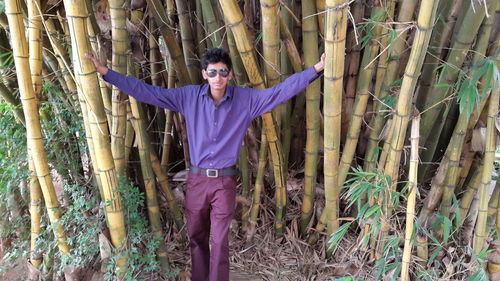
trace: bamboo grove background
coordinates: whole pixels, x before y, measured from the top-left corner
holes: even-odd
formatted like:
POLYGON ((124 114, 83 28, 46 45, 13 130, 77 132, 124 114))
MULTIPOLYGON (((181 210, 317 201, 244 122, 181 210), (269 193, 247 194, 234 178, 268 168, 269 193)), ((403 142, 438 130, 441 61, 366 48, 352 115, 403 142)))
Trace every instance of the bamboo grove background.
POLYGON ((292 74, 314 65, 325 52, 326 64, 323 75, 293 99, 254 121, 245 138, 238 165, 241 170, 237 238, 250 247, 259 231, 271 231, 277 239, 290 232, 291 225, 299 225, 295 236, 317 251, 327 246, 324 262, 335 263, 340 245, 347 245, 363 264, 371 279, 432 280, 500 280, 500 211, 500 189, 497 182, 499 135, 499 60, 500 1, 491 0, 314 0, 188 0, 88 0, 40 1, 4 0, 0 2, 0 121, 1 125, 0 168, 0 247, 4 271, 23 259, 29 259, 30 279, 72 278, 69 269, 100 267, 105 279, 172 278, 179 272, 169 258, 172 241, 186 245, 182 205, 182 184, 172 184, 173 175, 189 167, 189 149, 182 115, 139 103, 100 79, 85 54, 92 53, 114 70, 167 89, 201 82, 199 59, 207 48, 221 47, 229 51, 233 61, 234 85, 258 88, 272 87, 292 74), (290 182, 300 182, 300 202, 290 199, 290 182), (275 229, 258 228, 271 219, 275 229))

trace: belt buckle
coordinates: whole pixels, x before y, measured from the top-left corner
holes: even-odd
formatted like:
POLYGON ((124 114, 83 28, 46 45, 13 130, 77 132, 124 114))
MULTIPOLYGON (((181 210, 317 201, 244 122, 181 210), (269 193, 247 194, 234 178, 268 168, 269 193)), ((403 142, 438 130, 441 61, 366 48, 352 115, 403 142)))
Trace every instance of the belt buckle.
POLYGON ((216 169, 206 169, 206 176, 210 178, 217 178, 218 176, 218 170, 216 169))

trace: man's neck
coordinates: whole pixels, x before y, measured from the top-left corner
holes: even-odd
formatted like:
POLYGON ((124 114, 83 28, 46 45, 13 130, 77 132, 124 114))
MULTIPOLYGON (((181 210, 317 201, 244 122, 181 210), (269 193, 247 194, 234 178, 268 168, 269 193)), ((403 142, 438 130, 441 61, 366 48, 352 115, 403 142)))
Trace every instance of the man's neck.
POLYGON ((220 102, 220 100, 224 97, 225 93, 227 87, 223 90, 214 90, 210 88, 210 93, 213 100, 216 105, 220 102))

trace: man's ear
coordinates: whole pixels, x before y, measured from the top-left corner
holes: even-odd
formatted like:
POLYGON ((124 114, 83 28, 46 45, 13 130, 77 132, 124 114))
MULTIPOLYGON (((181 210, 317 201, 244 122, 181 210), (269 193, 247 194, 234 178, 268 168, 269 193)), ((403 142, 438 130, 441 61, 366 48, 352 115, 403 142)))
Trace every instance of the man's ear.
POLYGON ((203 79, 206 80, 208 79, 208 75, 207 77, 206 72, 203 68, 201 71, 201 72, 203 79))

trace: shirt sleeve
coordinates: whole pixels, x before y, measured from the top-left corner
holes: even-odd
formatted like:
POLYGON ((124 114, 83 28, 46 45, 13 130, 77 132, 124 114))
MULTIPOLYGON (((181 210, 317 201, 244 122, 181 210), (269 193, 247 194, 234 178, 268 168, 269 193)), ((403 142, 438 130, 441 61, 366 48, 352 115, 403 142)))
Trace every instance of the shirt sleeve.
POLYGON ((320 76, 314 69, 314 67, 311 67, 301 72, 294 74, 287 78, 285 81, 270 88, 264 89, 254 89, 250 90, 251 112, 252 118, 255 118, 271 110, 275 107, 291 98, 302 91, 312 82, 320 76))
POLYGON ((178 112, 183 112, 186 97, 185 93, 186 91, 185 87, 166 89, 162 87, 150 85, 136 78, 127 76, 109 69, 108 70, 107 74, 103 76, 104 80, 114 85, 126 94, 134 97, 137 101, 157 106, 178 112))

